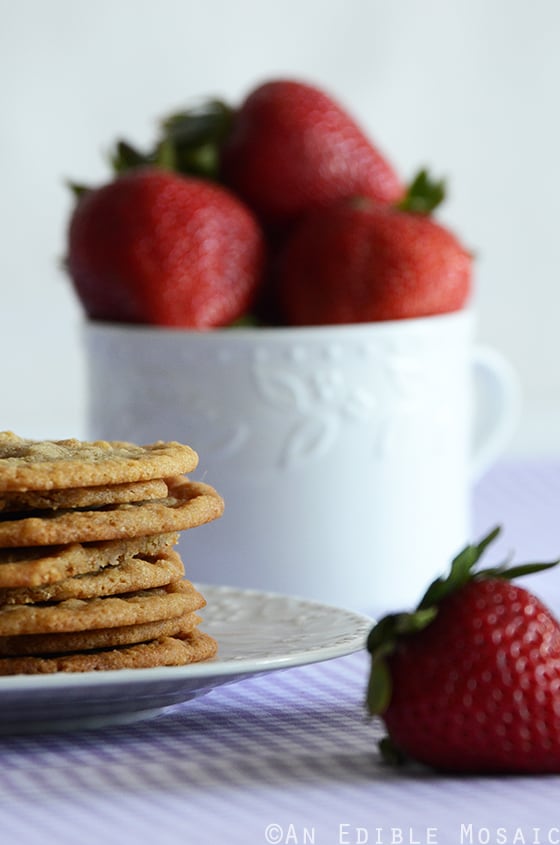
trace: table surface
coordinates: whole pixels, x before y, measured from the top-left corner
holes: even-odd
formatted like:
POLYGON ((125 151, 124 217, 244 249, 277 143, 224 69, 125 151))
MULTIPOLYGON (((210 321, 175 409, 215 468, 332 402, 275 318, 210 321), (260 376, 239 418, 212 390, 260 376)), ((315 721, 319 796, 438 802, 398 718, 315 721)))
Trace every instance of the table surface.
MULTIPOLYGON (((447 777, 419 768, 403 772, 388 769, 380 761, 375 744, 383 731, 379 723, 366 718, 363 703, 368 668, 367 655, 363 653, 253 678, 215 690, 201 698, 175 706, 150 719, 131 725, 68 733, 0 737, 0 842, 18 842, 22 845, 132 843, 223 845, 343 845, 420 845, 466 843, 560 843, 559 777, 447 777)), ((473 512, 476 537, 499 522, 505 529, 495 554, 515 550, 515 560, 554 559, 560 552, 560 461, 501 464, 485 477, 474 490, 473 512)), ((538 592, 551 606, 560 607, 560 571, 539 575, 538 592)))

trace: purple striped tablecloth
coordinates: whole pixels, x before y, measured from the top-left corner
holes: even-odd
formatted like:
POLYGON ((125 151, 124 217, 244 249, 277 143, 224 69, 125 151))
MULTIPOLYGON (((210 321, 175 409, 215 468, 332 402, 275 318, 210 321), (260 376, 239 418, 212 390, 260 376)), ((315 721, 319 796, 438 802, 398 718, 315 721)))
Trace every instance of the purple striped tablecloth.
MULTIPOLYGON (((365 718, 363 702, 367 668, 365 653, 254 678, 215 690, 204 697, 172 707, 154 718, 131 725, 64 734, 0 737, 0 843, 83 845, 91 843, 135 843, 213 845, 387 845, 454 845, 458 843, 528 843, 542 845, 560 842, 560 777, 443 777, 424 770, 392 771, 380 764, 375 744, 381 727, 365 718)), ((501 465, 481 480, 474 494, 474 529, 477 536, 498 522, 505 527, 498 554, 515 549, 517 559, 553 558, 560 553, 560 463, 545 462, 501 465)), ((541 575, 537 586, 543 599, 560 608, 560 572, 541 575)))

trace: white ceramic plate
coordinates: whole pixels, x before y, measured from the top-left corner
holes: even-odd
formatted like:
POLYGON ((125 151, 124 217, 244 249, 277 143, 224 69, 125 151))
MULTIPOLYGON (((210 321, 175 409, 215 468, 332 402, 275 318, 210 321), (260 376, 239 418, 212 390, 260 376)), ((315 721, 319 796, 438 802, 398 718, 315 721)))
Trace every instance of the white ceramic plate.
POLYGON ((216 638, 219 644, 219 656, 213 660, 188 666, 69 674, 11 676, 0 678, 0 733, 10 733, 58 729, 65 730, 126 722, 147 717, 163 708, 208 692, 215 687, 254 675, 321 661, 349 654, 362 648, 373 620, 358 613, 288 596, 207 585, 197 585, 207 600, 201 628, 216 638))

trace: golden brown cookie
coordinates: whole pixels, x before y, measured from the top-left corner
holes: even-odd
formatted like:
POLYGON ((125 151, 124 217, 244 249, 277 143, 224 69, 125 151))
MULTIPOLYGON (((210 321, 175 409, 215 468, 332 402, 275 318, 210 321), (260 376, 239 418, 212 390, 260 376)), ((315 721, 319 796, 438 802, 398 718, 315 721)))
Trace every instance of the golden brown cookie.
POLYGON ((2 637, 44 633, 86 631, 96 629, 139 624, 176 617, 202 608, 206 601, 190 582, 184 580, 164 587, 116 596, 98 597, 86 600, 70 599, 58 603, 42 605, 5 605, 0 608, 0 633, 2 637))
POLYGON ((23 587, 30 588, 55 583, 70 577, 100 570, 108 566, 116 566, 137 555, 156 555, 172 548, 178 542, 178 534, 173 532, 128 539, 86 543, 72 543, 65 545, 0 549, 0 589, 23 587))
POLYGON ((194 611, 175 618, 140 624, 78 632, 26 635, 0 638, 0 656, 21 656, 55 654, 114 647, 145 642, 165 636, 183 636, 193 631, 202 620, 194 611))
POLYGON ((56 583, 33 588, 17 588, 0 590, 0 606, 7 604, 34 604, 46 602, 58 602, 73 598, 84 599, 129 593, 168 585, 183 578, 185 573, 181 558, 175 551, 169 551, 150 558, 138 556, 134 558, 130 558, 115 566, 109 566, 97 572, 84 574, 68 578, 56 583))
POLYGON ((4 491, 0 497, 0 512, 17 512, 33 510, 45 510, 63 508, 69 508, 100 507, 112 504, 146 501, 152 499, 162 499, 168 497, 168 489, 164 479, 152 479, 152 480, 110 485, 101 485, 94 487, 83 487, 46 491, 4 491))
POLYGON ((122 669, 152 668, 159 666, 177 666, 207 660, 216 654, 217 644, 210 636, 199 631, 195 631, 184 638, 165 637, 145 643, 112 649, 47 657, 32 656, 28 657, 8 657, 0 658, 0 675, 29 674, 43 674, 59 672, 73 672, 102 671, 122 669))
POLYGON ((196 630, 201 618, 195 612, 205 606, 205 599, 184 576, 184 565, 174 549, 180 531, 201 525, 222 515, 224 502, 212 487, 185 477, 196 468, 198 457, 188 445, 161 441, 143 446, 121 441, 31 440, 0 431, 0 674, 77 672, 178 665, 211 658, 218 648, 213 638, 196 630))
POLYGON ((214 489, 208 485, 182 478, 169 481, 169 497, 162 500, 116 505, 98 509, 43 511, 40 516, 14 515, 4 515, 0 520, 0 547, 51 545, 66 543, 119 539, 183 530, 196 527, 219 517, 223 511, 223 501, 214 489))
POLYGON ((20 437, 11 432, 0 432, 0 491, 48 490, 114 484, 172 476, 191 472, 197 467, 198 457, 189 446, 173 442, 158 442, 143 446, 121 441, 101 441, 87 442, 74 439, 37 441, 20 437))

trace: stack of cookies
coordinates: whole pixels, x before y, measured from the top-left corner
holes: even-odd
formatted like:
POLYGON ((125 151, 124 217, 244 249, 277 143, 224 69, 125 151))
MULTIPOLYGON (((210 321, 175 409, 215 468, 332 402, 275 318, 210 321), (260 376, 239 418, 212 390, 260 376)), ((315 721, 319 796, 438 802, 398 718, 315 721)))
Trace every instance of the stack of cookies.
POLYGON ((196 468, 198 457, 189 446, 171 442, 139 446, 125 442, 33 441, 6 432, 0 433, 0 675, 83 671, 177 665, 208 659, 216 653, 217 643, 200 629, 197 611, 205 605, 205 599, 185 577, 184 564, 175 549, 179 531, 199 526, 221 516, 224 502, 212 487, 188 480, 185 475, 196 468))

